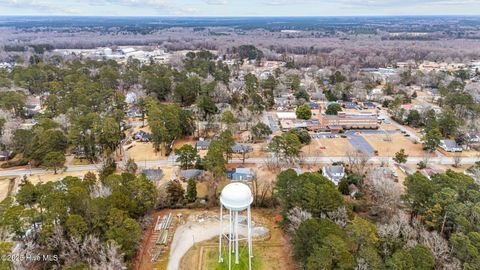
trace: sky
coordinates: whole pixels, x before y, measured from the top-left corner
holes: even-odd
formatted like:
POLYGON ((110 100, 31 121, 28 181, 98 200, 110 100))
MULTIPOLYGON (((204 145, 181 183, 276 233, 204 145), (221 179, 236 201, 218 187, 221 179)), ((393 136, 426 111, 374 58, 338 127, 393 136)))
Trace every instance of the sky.
POLYGON ((413 15, 480 15, 480 0, 0 0, 0 15, 43 15, 47 16, 56 15, 79 16, 370 16, 413 15))

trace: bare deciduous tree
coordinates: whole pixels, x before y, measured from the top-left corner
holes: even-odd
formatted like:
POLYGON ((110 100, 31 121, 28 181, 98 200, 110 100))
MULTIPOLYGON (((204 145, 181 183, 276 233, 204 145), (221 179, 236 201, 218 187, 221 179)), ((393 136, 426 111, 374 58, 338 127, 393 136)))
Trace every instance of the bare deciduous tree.
MULTIPOLYGON (((24 256, 33 254, 50 255, 58 255, 58 261, 63 263, 57 267, 52 269, 59 269, 65 267, 71 267, 79 263, 87 263, 90 269, 106 269, 110 270, 119 269, 123 269, 125 266, 123 259, 123 254, 120 253, 117 247, 114 243, 102 244, 100 240, 95 236, 90 235, 80 239, 73 238, 69 239, 65 238, 61 225, 56 225, 53 229, 53 234, 49 238, 45 247, 33 240, 36 237, 29 237, 19 243, 12 251, 15 256, 24 256), (58 250, 59 254, 48 254, 52 250, 58 250)), ((15 269, 40 269, 45 268, 46 261, 22 260, 18 260, 14 262, 15 264, 15 269)))
POLYGON ((287 217, 290 222, 287 230, 291 233, 293 234, 305 220, 311 219, 312 217, 311 213, 308 212, 298 207, 294 207, 287 213, 287 217))
POLYGON ((390 215, 394 214, 400 201, 400 196, 402 191, 399 185, 396 184, 391 176, 386 169, 382 168, 377 168, 369 171, 366 178, 366 185, 372 196, 374 201, 372 204, 371 209, 374 214, 384 219, 388 219, 390 215))
POLYGON ((370 157, 369 155, 359 150, 357 151, 351 151, 347 152, 347 157, 350 168, 353 172, 358 173, 363 175, 365 173, 365 169, 368 164, 370 157))
POLYGON ((346 207, 341 207, 336 210, 337 211, 328 212, 327 214, 328 218, 329 218, 333 221, 338 225, 343 228, 346 226, 349 220, 348 213, 346 207))
POLYGON ((458 168, 461 163, 462 160, 461 153, 457 152, 457 154, 456 152, 453 158, 454 163, 454 167, 458 168))

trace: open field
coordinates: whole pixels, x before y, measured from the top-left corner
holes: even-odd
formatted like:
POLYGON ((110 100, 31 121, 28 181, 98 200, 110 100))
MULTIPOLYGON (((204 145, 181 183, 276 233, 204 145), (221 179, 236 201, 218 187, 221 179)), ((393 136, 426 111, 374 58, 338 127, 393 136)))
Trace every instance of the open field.
POLYGON ((343 156, 347 153, 354 150, 347 138, 318 138, 316 139, 312 139, 311 143, 303 148, 302 151, 306 156, 343 156))
POLYGON ((168 159, 160 152, 156 152, 153 146, 153 143, 149 142, 132 142, 132 144, 126 146, 128 155, 129 158, 133 158, 134 160, 138 162, 145 161, 149 161, 163 159, 168 159), (132 146, 131 148, 129 147, 132 146))
POLYGON ((392 124, 388 124, 382 123, 380 126, 379 130, 397 130, 398 128, 398 127, 392 124))
POLYGON ((188 137, 182 138, 175 140, 173 147, 174 150, 179 148, 186 144, 188 144, 194 147, 195 147, 196 141, 192 136, 188 137))
MULTIPOLYGON (((34 184, 36 184, 42 182, 42 183, 54 181, 58 181, 68 176, 79 177, 83 177, 88 171, 72 171, 70 172, 60 172, 56 174, 53 173, 39 174, 28 176, 27 179, 34 184)), ((98 173, 95 171, 91 171, 96 174, 98 173)))
POLYGON ((400 133, 395 133, 387 136, 379 134, 361 134, 365 139, 374 149, 378 151, 378 156, 394 156, 396 152, 400 151, 400 149, 405 149, 406 153, 410 156, 421 156, 425 155, 421 144, 416 144, 409 138, 400 133), (391 139, 391 141, 388 140, 391 139))

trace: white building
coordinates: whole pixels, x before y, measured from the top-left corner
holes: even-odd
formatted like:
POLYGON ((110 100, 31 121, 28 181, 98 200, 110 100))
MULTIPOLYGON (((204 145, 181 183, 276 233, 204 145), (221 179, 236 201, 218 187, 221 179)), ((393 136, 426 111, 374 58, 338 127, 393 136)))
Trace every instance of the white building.
POLYGON ((341 180, 341 179, 345 177, 345 168, 341 165, 337 165, 333 166, 325 166, 322 171, 322 175, 331 181, 336 185, 338 185, 341 180))
POLYGON ((463 151, 462 147, 457 144, 454 140, 441 140, 440 143, 440 148, 448 152, 461 152, 463 151))

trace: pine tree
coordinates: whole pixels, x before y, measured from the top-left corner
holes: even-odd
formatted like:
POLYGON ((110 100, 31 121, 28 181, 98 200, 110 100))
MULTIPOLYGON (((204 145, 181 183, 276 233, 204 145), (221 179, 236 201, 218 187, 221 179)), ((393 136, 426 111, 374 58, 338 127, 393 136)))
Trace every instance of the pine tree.
POLYGON ((196 182, 193 178, 190 178, 188 181, 187 189, 187 193, 186 195, 187 199, 189 202, 193 202, 195 201, 197 197, 197 193, 196 182))

